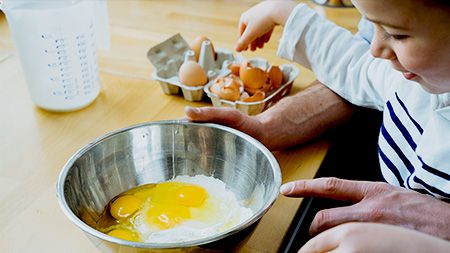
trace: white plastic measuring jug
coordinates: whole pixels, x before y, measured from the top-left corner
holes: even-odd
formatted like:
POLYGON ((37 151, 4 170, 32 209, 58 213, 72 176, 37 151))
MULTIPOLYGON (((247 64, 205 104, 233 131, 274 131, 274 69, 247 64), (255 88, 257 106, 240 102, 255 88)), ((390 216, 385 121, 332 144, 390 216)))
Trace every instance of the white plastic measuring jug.
POLYGON ((83 0, 0 0, 0 9, 5 13, 16 47, 31 96, 35 104, 41 108, 53 111, 70 111, 82 108, 91 103, 98 96, 100 89, 96 51, 97 43, 101 43, 101 47, 105 48, 109 47, 109 36, 106 0, 87 1, 83 0))

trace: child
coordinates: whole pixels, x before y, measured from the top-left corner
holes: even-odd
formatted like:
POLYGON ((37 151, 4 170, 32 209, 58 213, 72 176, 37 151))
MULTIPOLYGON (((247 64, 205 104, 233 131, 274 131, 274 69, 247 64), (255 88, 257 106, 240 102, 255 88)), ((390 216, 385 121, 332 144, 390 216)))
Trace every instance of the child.
MULTIPOLYGON (((314 71, 319 81, 353 104, 383 111, 383 122, 379 137, 379 154, 382 173, 388 183, 433 196, 446 201, 450 200, 450 33, 448 27, 450 20, 450 3, 438 0, 376 0, 354 0, 354 4, 364 17, 375 25, 375 34, 370 46, 362 40, 357 40, 347 31, 326 20, 303 4, 298 5, 290 1, 264 1, 243 14, 239 26, 241 36, 236 47, 237 51, 260 48, 268 41, 275 25, 285 25, 278 52, 280 56, 298 62, 314 71)), ((309 138, 294 136, 304 135, 303 130, 313 135, 321 132, 317 128, 327 129, 334 119, 332 114, 343 115, 341 111, 346 109, 331 95, 326 91, 317 89, 295 97, 297 101, 290 99, 256 117, 247 117, 236 112, 230 113, 229 109, 187 109, 186 113, 192 120, 211 121, 227 124, 238 128, 277 148, 297 143, 309 138), (296 106, 296 112, 286 118, 280 119, 292 106, 296 106), (269 129, 275 129, 281 134, 280 138, 269 129), (312 104, 302 102, 299 98, 312 104)), ((379 198, 377 215, 388 213, 396 218, 385 218, 382 222, 407 226, 445 238, 450 238, 450 228, 439 223, 439 219, 433 221, 435 215, 446 215, 445 220, 449 220, 450 205, 443 202, 439 203, 417 196, 422 201, 406 203, 408 198, 395 198, 385 193, 394 201, 386 207, 389 198, 379 198), (426 207, 421 205, 433 206, 422 225, 416 225, 414 219, 420 220, 426 207), (401 224, 398 220, 409 215, 411 223, 401 224), (394 205, 402 211, 394 213, 394 205)), ((326 181, 299 182, 286 185, 281 189, 284 194, 290 196, 316 195, 351 200, 360 204, 367 199, 363 193, 361 199, 332 195, 348 186, 348 182, 333 179, 326 181), (315 190, 306 189, 305 184, 315 188, 315 190)), ((330 227, 351 220, 365 220, 348 217, 334 223, 329 220, 325 227, 330 227)), ((406 193, 396 188, 389 188, 387 192, 406 193)), ((364 187, 352 182, 352 186, 364 187)), ((379 187, 371 187, 374 193, 379 187)), ((344 194, 353 194, 347 189, 344 194)), ((322 219, 327 216, 322 212, 322 219)))
POLYGON ((442 253, 450 251, 450 241, 445 240, 412 230, 390 225, 371 223, 366 223, 356 222, 354 223, 347 223, 328 230, 315 237, 306 243, 298 252, 300 253, 345 252, 386 253, 396 252, 397 253, 421 253, 425 252, 442 253))

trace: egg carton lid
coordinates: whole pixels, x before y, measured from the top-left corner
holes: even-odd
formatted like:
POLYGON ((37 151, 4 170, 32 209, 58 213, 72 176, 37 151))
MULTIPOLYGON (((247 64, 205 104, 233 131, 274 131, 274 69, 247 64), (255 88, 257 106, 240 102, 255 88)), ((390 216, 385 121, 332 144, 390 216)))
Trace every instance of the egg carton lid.
MULTIPOLYGON (((185 53, 191 49, 190 46, 179 33, 149 49, 147 53, 147 57, 156 69, 152 74, 152 78, 159 81, 175 85, 186 90, 195 91, 203 89, 205 85, 199 86, 190 86, 182 84, 179 80, 178 75, 178 71, 184 61, 185 53)), ((216 51, 217 54, 215 72, 216 77, 229 75, 230 71, 226 63, 234 60, 234 56, 232 52, 228 50, 217 48, 216 51)), ((214 78, 210 78, 208 84, 213 82, 214 78)))
MULTIPOLYGON (((213 99, 217 101, 222 105, 223 104, 230 107, 237 108, 240 106, 260 106, 271 100, 281 92, 286 90, 287 86, 292 85, 294 81, 299 75, 300 71, 295 65, 291 64, 283 64, 279 67, 283 74, 284 84, 276 90, 269 93, 267 97, 260 101, 252 102, 235 101, 235 102, 227 100, 221 99, 215 94, 210 91, 210 87, 211 87, 213 83, 209 83, 204 87, 204 91, 213 101, 213 99)), ((252 65, 252 66, 261 68, 265 70, 270 66, 267 60, 260 58, 255 57, 248 60, 252 65)), ((236 59, 238 60, 233 63, 238 63, 242 62, 242 58, 238 56, 236 59)), ((227 67, 233 62, 225 62, 228 64, 227 67)), ((282 94, 283 97, 286 94, 282 94)))

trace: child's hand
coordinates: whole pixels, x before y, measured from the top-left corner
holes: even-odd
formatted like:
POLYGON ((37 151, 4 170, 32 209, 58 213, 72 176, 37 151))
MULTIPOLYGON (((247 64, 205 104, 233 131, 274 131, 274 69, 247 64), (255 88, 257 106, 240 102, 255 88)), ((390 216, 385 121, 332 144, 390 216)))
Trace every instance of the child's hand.
POLYGON ((450 248, 450 242, 416 231, 396 226, 373 223, 364 223, 358 222, 356 223, 346 223, 325 231, 313 238, 309 241, 300 249, 299 253, 307 253, 314 252, 318 253, 325 252, 349 252, 384 253, 391 252, 402 253, 425 252, 447 252, 450 248))
POLYGON ((235 48, 238 52, 249 49, 254 51, 258 48, 263 48, 264 44, 269 41, 273 30, 276 25, 284 25, 290 14, 296 5, 296 3, 291 1, 271 0, 273 1, 264 1, 256 5, 242 14, 240 20, 238 29, 240 37, 235 48))

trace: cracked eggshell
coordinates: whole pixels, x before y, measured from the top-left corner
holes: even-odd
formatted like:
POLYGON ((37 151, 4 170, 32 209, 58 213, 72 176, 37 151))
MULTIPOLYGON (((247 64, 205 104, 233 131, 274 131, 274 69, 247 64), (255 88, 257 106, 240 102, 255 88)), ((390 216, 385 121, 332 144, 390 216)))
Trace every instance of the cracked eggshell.
POLYGON ((257 67, 252 67, 252 65, 246 60, 244 60, 241 65, 240 68, 239 75, 244 85, 244 88, 252 90, 261 89, 266 82, 267 80, 267 76, 264 70, 261 69, 257 67))
MULTIPOLYGON (((289 64, 283 64, 279 66, 282 73, 283 77, 281 86, 277 89, 273 89, 267 92, 263 90, 251 90, 253 91, 250 96, 248 87, 245 91, 242 90, 243 86, 241 82, 241 95, 240 100, 232 101, 220 98, 217 94, 213 93, 212 82, 208 83, 203 89, 210 99, 215 107, 229 107, 234 108, 248 115, 256 115, 273 105, 283 97, 289 93, 293 85, 294 81, 299 76, 299 70, 295 65, 289 64), (265 96, 262 100, 257 100, 263 96, 258 92, 263 92, 265 96)), ((264 70, 268 70, 270 66, 266 60, 261 58, 250 58, 247 62, 253 66, 264 70)), ((239 56, 237 61, 230 61, 225 63, 223 68, 231 71, 230 64, 240 64, 245 60, 239 60, 239 56)))
POLYGON ((238 80, 238 78, 233 75, 217 78, 214 82, 214 84, 210 87, 210 91, 215 94, 221 99, 230 100, 228 101, 233 101, 233 102, 240 99, 241 95, 241 85, 238 80))
POLYGON ((276 89, 280 87, 283 82, 283 74, 279 67, 274 65, 271 65, 267 71, 267 74, 270 82, 276 89))
POLYGON ((251 96, 241 99, 241 101, 246 102, 256 102, 264 100, 265 96, 265 93, 262 91, 258 91, 256 92, 251 96))

